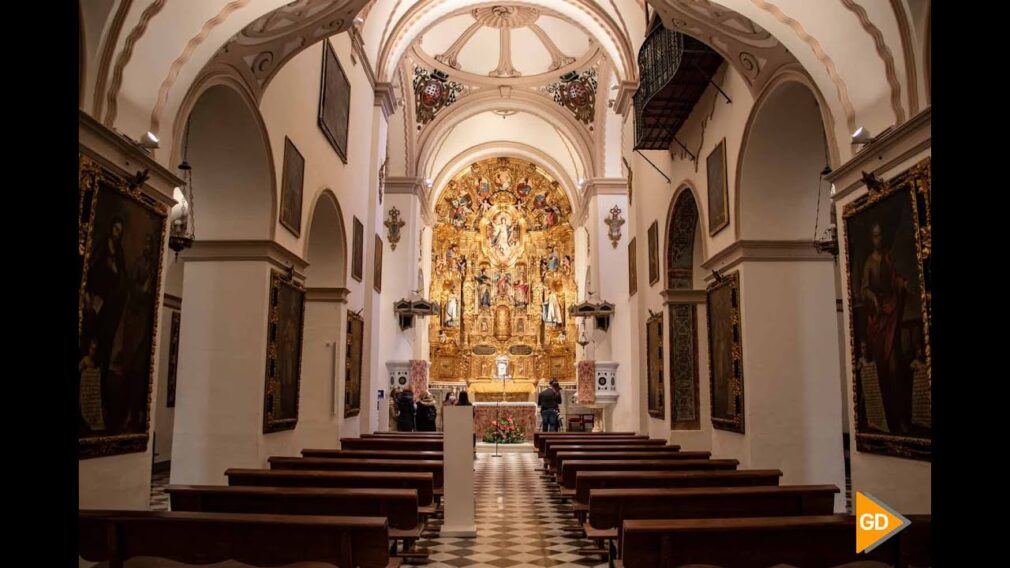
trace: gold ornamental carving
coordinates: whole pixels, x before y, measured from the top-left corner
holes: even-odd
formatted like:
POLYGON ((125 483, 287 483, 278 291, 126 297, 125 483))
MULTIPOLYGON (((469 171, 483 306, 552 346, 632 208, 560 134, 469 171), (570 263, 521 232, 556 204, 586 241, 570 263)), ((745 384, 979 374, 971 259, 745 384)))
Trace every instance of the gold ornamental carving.
POLYGON ((478 401, 485 390, 501 399, 502 383, 492 381, 497 356, 508 356, 512 377, 505 387, 508 400, 532 400, 536 384, 554 378, 563 381, 574 381, 575 322, 568 317, 568 307, 578 301, 573 269, 574 237, 569 218, 573 210, 561 186, 534 163, 510 158, 492 158, 472 164, 449 181, 435 204, 437 219, 432 241, 432 278, 428 297, 442 308, 439 317, 429 319, 433 382, 465 380, 478 401))

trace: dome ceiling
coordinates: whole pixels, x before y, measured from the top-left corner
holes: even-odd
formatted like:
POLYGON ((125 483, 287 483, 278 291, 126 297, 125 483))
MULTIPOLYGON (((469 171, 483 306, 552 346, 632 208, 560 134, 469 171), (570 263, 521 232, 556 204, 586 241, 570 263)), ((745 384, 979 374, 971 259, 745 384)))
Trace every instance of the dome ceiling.
POLYGON ((596 50, 596 45, 583 30, 556 14, 526 5, 497 5, 481 7, 455 14, 433 25, 414 46, 415 53, 431 64, 437 64, 458 77, 463 74, 471 75, 471 79, 517 80, 566 70, 576 67, 591 58, 596 50))

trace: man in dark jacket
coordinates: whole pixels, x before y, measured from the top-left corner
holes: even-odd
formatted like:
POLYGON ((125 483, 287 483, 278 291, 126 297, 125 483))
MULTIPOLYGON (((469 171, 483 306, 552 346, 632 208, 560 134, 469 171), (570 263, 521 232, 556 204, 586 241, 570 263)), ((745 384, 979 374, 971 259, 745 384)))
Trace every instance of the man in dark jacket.
POLYGON ((557 382, 552 380, 549 388, 542 390, 538 397, 538 405, 540 408, 542 419, 542 431, 547 432, 554 432, 558 431, 559 423, 559 411, 561 400, 557 382))
POLYGON ((413 393, 411 387, 407 386, 401 394, 397 402, 399 413, 397 420, 397 431, 415 431, 415 410, 413 393))

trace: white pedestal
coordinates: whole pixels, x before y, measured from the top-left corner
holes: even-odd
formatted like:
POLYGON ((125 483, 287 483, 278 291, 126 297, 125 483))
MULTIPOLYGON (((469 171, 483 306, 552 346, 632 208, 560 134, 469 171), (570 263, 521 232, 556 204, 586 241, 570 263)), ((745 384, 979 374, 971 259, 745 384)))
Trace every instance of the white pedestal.
POLYGON ((444 436, 443 440, 444 464, 444 500, 445 504, 444 523, 440 531, 442 537, 476 537, 474 494, 473 445, 473 406, 455 406, 444 408, 444 436))

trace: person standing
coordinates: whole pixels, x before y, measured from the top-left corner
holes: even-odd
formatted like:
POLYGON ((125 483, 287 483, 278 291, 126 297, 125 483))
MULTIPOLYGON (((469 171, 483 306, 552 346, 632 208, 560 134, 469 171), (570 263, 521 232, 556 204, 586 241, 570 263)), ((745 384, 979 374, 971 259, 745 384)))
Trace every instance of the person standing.
POLYGON ((417 431, 428 432, 432 432, 436 431, 437 412, 436 401, 430 392, 426 390, 418 401, 417 405, 416 424, 417 431))
POLYGON ((415 430, 415 407, 413 394, 411 386, 407 386, 400 395, 397 404, 398 413, 397 422, 397 429, 400 431, 409 432, 415 430))
POLYGON ((440 417, 442 422, 440 425, 440 430, 444 432, 444 408, 456 405, 456 399, 454 394, 451 391, 446 393, 445 397, 442 404, 443 412, 440 417))
POLYGON ((398 387, 394 387, 390 394, 388 408, 389 406, 389 416, 388 427, 390 431, 397 431, 397 426, 398 409, 397 405, 400 394, 400 390, 398 387))
POLYGON ((554 432, 558 431, 559 415, 559 411, 561 399, 560 395, 555 388, 556 381, 551 381, 550 387, 541 391, 538 397, 538 405, 540 409, 542 420, 542 426, 541 430, 545 432, 554 432))

